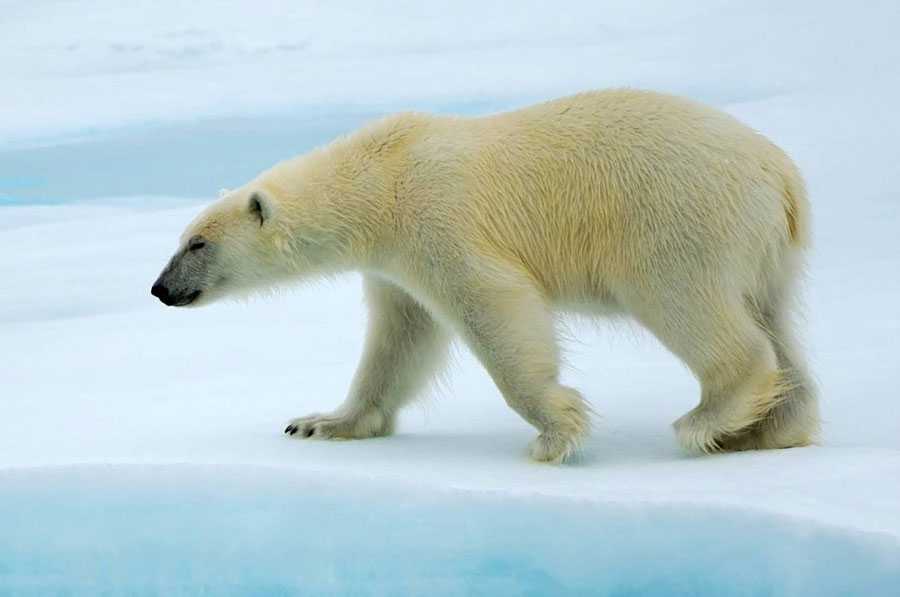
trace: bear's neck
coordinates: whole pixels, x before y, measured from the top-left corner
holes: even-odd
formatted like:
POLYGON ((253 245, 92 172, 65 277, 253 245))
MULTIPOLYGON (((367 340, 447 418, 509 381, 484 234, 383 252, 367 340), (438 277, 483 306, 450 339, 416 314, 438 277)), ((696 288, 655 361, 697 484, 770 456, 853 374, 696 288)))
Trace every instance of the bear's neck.
POLYGON ((303 250, 316 252, 314 268, 326 272, 377 269, 393 240, 396 182, 401 171, 403 162, 399 154, 404 149, 396 143, 397 139, 388 136, 389 146, 380 131, 372 131, 370 127, 283 165, 288 168, 289 176, 278 176, 282 192, 303 207, 295 212, 291 225, 296 238, 307 241, 303 250))

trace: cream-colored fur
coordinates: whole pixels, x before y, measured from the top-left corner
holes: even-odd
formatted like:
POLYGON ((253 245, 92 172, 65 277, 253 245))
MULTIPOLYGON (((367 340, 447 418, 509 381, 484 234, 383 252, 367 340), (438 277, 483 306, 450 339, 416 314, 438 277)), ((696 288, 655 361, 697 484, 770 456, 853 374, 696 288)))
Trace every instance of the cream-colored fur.
POLYGON ((365 351, 346 403, 333 414, 294 419, 285 431, 298 437, 356 438, 390 434, 398 410, 415 396, 440 367, 450 338, 458 334, 484 365, 509 405, 540 432, 530 451, 537 461, 561 462, 573 453, 589 430, 589 410, 578 391, 559 384, 559 352, 552 314, 554 310, 630 314, 694 371, 703 388, 699 405, 675 423, 679 442, 690 451, 788 447, 809 444, 817 433, 818 419, 813 388, 792 333, 793 292, 808 234, 808 210, 802 179, 790 159, 767 139, 725 114, 685 99, 644 91, 614 90, 581 94, 506 113, 476 118, 402 114, 386 118, 312 153, 282 162, 210 207, 190 226, 183 239, 204 238, 219 247, 197 286, 202 292, 198 305, 228 294, 315 275, 358 269, 364 276, 371 317, 365 351))

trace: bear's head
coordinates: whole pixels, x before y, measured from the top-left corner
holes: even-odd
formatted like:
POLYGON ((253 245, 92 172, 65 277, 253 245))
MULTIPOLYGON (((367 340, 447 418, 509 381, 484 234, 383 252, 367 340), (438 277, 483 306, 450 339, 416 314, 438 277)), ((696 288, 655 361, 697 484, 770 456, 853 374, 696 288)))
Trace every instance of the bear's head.
POLYGON ((393 230, 394 224, 390 210, 385 207, 396 192, 386 169, 373 160, 361 158, 353 143, 344 141, 277 164, 239 189, 224 192, 191 223, 183 233, 177 250, 152 287, 151 293, 165 304, 172 306, 203 305, 227 296, 241 296, 314 277, 327 276, 368 266, 378 261, 385 232, 393 230))
POLYGON ((208 207, 190 224, 182 235, 178 248, 151 288, 151 294, 167 305, 179 307, 204 305, 224 296, 247 292, 271 283, 284 276, 284 260, 276 258, 282 247, 284 238, 277 221, 278 207, 274 195, 254 185, 231 192, 224 192, 220 199, 208 207))

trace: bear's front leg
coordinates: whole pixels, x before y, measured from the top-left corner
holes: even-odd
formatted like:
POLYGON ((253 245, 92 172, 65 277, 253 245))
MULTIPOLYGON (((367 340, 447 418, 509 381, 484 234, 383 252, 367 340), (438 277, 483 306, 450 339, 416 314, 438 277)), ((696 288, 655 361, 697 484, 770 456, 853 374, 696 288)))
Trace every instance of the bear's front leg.
POLYGON ((467 342, 486 369, 510 406, 540 432, 531 445, 530 452, 532 459, 541 462, 562 463, 575 453, 588 433, 590 409, 577 391, 559 383, 559 356, 552 315, 540 291, 526 274, 511 267, 497 264, 489 264, 459 291, 455 303, 462 332, 467 342))
POLYGON ((325 415, 311 415, 294 419, 284 428, 287 435, 302 438, 351 439, 389 435, 393 432, 396 413, 424 387, 444 361, 449 343, 449 336, 433 319, 429 313, 402 289, 387 282, 366 275, 364 279, 364 287, 369 308, 369 323, 364 353, 345 403, 333 413, 325 415))

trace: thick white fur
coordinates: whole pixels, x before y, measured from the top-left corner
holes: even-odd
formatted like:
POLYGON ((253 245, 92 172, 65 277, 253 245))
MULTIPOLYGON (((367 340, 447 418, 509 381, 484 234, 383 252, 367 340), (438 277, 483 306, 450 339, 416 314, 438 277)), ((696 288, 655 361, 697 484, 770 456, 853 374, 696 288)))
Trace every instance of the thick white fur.
POLYGON ((818 430, 817 402, 790 324, 795 280, 799 276, 808 233, 808 207, 802 180, 791 160, 767 139, 721 112, 684 99, 644 91, 612 90, 584 93, 511 112, 473 119, 408 113, 389 117, 316 151, 279 164, 213 205, 191 225, 183 238, 201 234, 222 246, 201 303, 229 293, 309 276, 348 270, 362 270, 371 314, 365 351, 346 403, 333 414, 295 419, 286 431, 301 437, 361 438, 391 433, 397 411, 429 381, 441 365, 451 335, 458 334, 485 366, 509 405, 540 432, 530 451, 537 461, 561 462, 573 453, 589 430, 589 409, 577 391, 559 384, 559 355, 552 310, 630 314, 694 371, 703 388, 699 405, 675 423, 679 442, 690 451, 791 447, 810 443, 818 430), (261 201, 262 211, 247 212, 251 195, 261 201))

